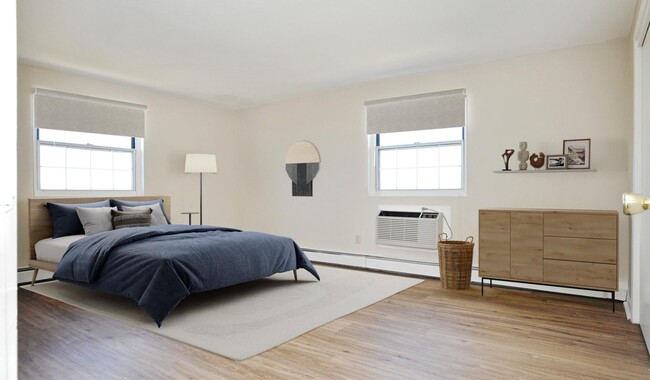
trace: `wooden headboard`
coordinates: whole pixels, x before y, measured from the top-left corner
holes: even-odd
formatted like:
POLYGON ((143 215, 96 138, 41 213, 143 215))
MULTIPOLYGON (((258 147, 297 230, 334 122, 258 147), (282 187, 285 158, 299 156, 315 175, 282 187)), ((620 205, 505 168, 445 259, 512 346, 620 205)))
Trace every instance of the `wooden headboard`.
MULTIPOLYGON (((53 233, 53 229, 51 219, 48 211, 45 206, 48 202, 55 203, 84 203, 102 201, 111 197, 92 197, 90 198, 30 198, 28 203, 29 207, 28 213, 29 223, 30 260, 36 260, 35 245, 38 241, 47 238, 52 237, 53 233)), ((133 201, 137 201, 157 199, 163 198, 164 209, 168 216, 171 216, 170 196, 115 196, 114 199, 133 201)))

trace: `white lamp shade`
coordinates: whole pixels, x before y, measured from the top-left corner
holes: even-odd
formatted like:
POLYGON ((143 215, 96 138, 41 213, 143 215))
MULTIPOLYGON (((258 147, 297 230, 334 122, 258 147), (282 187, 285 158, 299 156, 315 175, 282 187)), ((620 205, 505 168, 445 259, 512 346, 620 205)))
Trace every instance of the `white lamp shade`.
POLYGON ((186 154, 185 169, 185 173, 216 173, 217 171, 216 154, 186 154))

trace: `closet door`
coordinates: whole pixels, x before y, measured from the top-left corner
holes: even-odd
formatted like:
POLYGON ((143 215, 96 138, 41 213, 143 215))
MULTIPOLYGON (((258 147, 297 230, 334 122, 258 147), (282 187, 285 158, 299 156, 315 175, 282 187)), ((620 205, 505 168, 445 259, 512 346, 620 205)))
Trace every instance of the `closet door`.
POLYGON ((16 1, 3 1, 0 5, 0 43, 3 49, 3 53, 0 57, 0 99, 0 112, 2 135, 0 142, 0 171, 1 175, 0 188, 0 379, 15 379, 17 375, 17 283, 17 211, 16 207, 17 185, 17 102, 16 98, 17 80, 16 76, 17 68, 16 45, 16 1))
MULTIPOLYGON (((634 174, 640 174, 640 178, 636 175, 634 179, 636 183, 634 190, 650 197, 650 175, 648 168, 650 157, 650 34, 644 36, 646 41, 640 50, 642 63, 640 73, 642 84, 641 95, 641 101, 636 103, 641 105, 640 142, 635 148, 641 148, 634 154, 636 163, 639 169, 634 174)), ((638 250, 637 255, 639 268, 638 283, 639 295, 638 299, 640 304, 639 313, 639 322, 650 352, 650 258, 647 253, 650 252, 650 236, 648 232, 650 227, 650 210, 646 212, 630 217, 632 223, 633 247, 638 240, 638 250)), ((643 25, 648 26, 650 19, 647 13, 650 13, 650 2, 645 2, 646 6, 646 17, 643 25)), ((641 28, 645 32, 648 28, 641 28)), ((635 290, 634 284, 631 291, 635 290)))

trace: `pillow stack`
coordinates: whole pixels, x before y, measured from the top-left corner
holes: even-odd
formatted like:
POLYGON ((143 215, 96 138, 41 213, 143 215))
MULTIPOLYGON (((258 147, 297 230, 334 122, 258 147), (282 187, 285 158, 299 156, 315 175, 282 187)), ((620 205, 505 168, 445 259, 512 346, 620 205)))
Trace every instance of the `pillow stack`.
POLYGON ((171 223, 164 209, 162 199, 156 199, 144 201, 132 201, 107 199, 102 201, 96 202, 74 204, 62 203, 49 203, 45 205, 52 219, 53 231, 53 238, 82 234, 91 235, 115 229, 130 227, 138 227, 171 223))
POLYGON ((153 211, 156 216, 151 219, 155 221, 154 225, 155 224, 172 224, 169 218, 166 214, 163 205, 163 199, 158 199, 143 201, 129 201, 110 199, 111 206, 117 207, 121 211, 126 210, 125 207, 140 207, 145 206, 150 207, 155 211, 153 211))

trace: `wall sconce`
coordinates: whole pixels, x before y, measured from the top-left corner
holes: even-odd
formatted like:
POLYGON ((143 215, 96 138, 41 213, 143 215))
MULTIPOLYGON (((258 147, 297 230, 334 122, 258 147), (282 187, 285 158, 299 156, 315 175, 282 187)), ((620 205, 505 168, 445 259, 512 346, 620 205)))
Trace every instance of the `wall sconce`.
POLYGON ((650 206, 650 199, 640 194, 634 193, 625 193, 622 195, 623 209, 623 213, 627 215, 631 215, 640 213, 647 210, 650 206))

